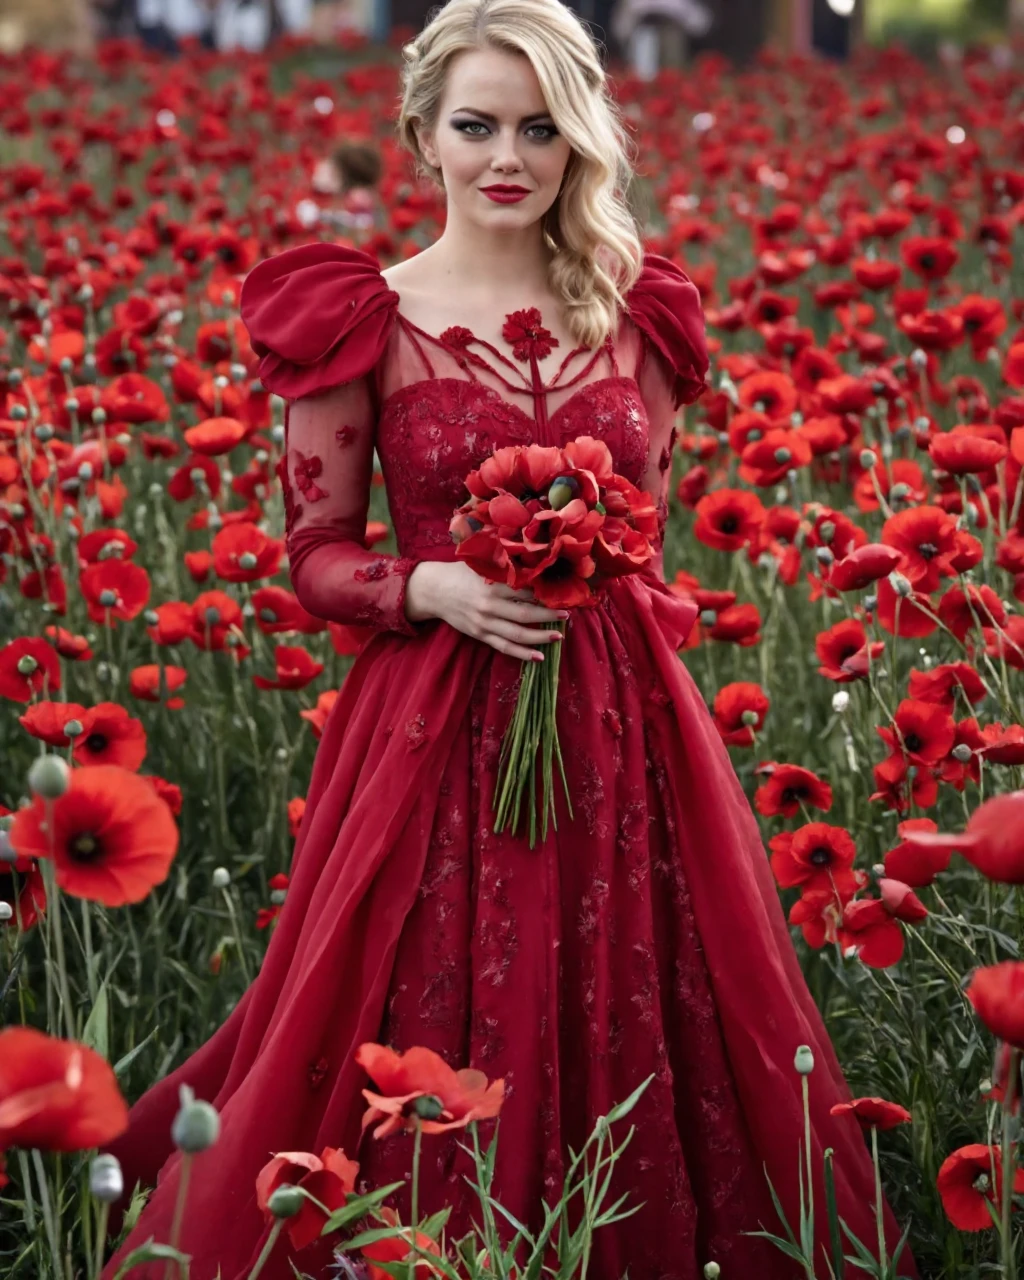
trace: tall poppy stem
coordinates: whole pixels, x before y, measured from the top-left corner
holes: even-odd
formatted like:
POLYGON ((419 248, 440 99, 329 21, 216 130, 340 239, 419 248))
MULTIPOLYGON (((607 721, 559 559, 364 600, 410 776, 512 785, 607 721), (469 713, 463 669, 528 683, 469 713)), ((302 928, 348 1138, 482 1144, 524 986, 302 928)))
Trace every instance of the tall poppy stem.
POLYGON ((270 1256, 284 1225, 284 1219, 278 1219, 274 1223, 270 1233, 252 1270, 246 1280, 257 1280, 270 1256))
MULTIPOLYGON (((171 1229, 170 1246, 177 1250, 182 1225, 193 1156, 188 1152, 183 1152, 181 1169, 171 1229)), ((165 1270, 164 1280, 173 1280, 174 1260, 168 1260, 165 1270)), ((178 1266, 180 1280, 189 1280, 185 1262, 179 1262, 178 1266)))
POLYGON ((58 987, 67 1039, 74 1041, 76 1034, 68 981, 61 912, 61 894, 56 881, 54 803, 51 799, 44 800, 48 856, 42 869, 44 877, 51 925, 51 932, 56 958, 58 987))
POLYGON ((879 1259, 879 1275, 884 1277, 886 1273, 887 1259, 884 1223, 884 1214, 877 1135, 877 1125, 871 1125, 872 1143, 872 1155, 875 1179, 875 1196, 879 1259))
POLYGON ((1017 1272, 1015 1244, 1011 1222, 1012 1205, 1016 1163, 1016 1146, 1012 1136, 1013 1128, 1012 1121, 1020 1059, 1020 1051, 1010 1046, 1006 1081, 1002 1106, 1002 1174, 1000 1231, 1003 1274, 1006 1280, 1016 1280, 1017 1272))

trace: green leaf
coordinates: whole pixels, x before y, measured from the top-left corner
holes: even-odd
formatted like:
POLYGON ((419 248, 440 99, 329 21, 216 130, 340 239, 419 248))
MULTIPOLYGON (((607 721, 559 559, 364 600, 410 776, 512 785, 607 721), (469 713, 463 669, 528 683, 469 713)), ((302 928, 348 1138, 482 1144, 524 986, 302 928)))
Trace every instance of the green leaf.
POLYGON ((82 1042, 106 1060, 109 1052, 107 981, 105 979, 98 991, 95 1003, 90 1011, 82 1033, 82 1042))
POLYGON ((147 1036, 132 1049, 127 1052, 113 1067, 114 1074, 119 1077, 123 1075, 134 1060, 142 1050, 157 1033, 159 1028, 155 1027, 147 1036))
POLYGON ((114 1280, 120 1280, 128 1275, 132 1268, 144 1262, 153 1261, 164 1261, 181 1263, 187 1267, 190 1261, 190 1255, 182 1253, 169 1245, 158 1243, 151 1239, 145 1244, 134 1250, 127 1256, 115 1275, 114 1280))

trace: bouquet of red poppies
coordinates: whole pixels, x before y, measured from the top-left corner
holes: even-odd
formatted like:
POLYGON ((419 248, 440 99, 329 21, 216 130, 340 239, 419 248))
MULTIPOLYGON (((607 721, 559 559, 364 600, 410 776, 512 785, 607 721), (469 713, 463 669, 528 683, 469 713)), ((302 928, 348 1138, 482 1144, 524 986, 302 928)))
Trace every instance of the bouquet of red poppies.
MULTIPOLYGON (((653 498, 616 472, 606 443, 584 435, 561 448, 536 445, 501 447, 465 479, 470 498, 455 512, 450 525, 458 556, 488 581, 503 582, 515 589, 531 588, 539 604, 555 610, 596 606, 608 581, 639 571, 651 560, 659 526, 653 498)), ((542 839, 546 837, 549 813, 555 826, 553 773, 557 762, 571 818, 572 810, 557 734, 556 711, 560 645, 554 645, 545 663, 526 662, 513 715, 503 740, 494 803, 497 831, 517 829, 525 796, 529 814, 529 844, 534 848, 537 828, 537 770, 540 765, 542 839)))

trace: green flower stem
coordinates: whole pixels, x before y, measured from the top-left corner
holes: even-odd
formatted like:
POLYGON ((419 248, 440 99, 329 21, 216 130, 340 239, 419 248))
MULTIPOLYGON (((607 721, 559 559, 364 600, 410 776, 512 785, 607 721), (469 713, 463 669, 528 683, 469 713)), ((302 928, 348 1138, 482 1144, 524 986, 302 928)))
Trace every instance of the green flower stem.
POLYGON ((60 1230, 50 1198, 47 1178, 40 1151, 34 1148, 30 1153, 37 1177, 39 1189, 41 1214, 44 1224, 50 1249, 53 1273, 56 1280, 61 1280, 63 1272, 60 1256, 60 1230))
POLYGON ((1016 1144, 1014 1138, 1013 1110, 1015 1102, 1015 1092, 1020 1060, 1020 1050, 1010 1046, 1007 1076, 1002 1107, 1002 1129, 1001 1142, 1002 1178, 1000 1216, 1001 1256, 1004 1280, 1017 1280, 1016 1250, 1011 1219, 1016 1163, 1016 1144))
MULTIPOLYGON (((169 1242, 172 1248, 178 1249, 182 1223, 185 1207, 193 1157, 190 1152, 183 1152, 180 1175, 171 1229, 171 1237, 169 1242)), ((169 1260, 165 1268, 164 1280, 173 1280, 174 1260, 169 1260)), ((179 1280, 188 1280, 186 1266, 181 1261, 178 1265, 179 1273, 179 1280)))
MULTIPOLYGON (((419 1180, 421 1153, 422 1131, 422 1123, 420 1117, 416 1114, 414 1140, 411 1197, 411 1219, 412 1243, 415 1250, 418 1241, 419 1205, 419 1180)), ((410 1277, 415 1275, 415 1260, 410 1267, 410 1277)))
POLYGON ((270 1256, 283 1228, 285 1219, 276 1219, 257 1261, 246 1280, 257 1280, 270 1256))
POLYGON ((93 1274, 93 1280, 99 1280, 104 1264, 104 1252, 107 1233, 107 1227, 110 1205, 104 1201, 99 1205, 93 1274))
POLYGON ((230 886, 226 886, 223 890, 223 895, 231 922, 240 963, 246 986, 253 981, 249 967, 239 922, 230 886))
POLYGON ((54 822, 54 804, 52 800, 44 800, 48 853, 48 857, 41 862, 49 911, 51 936, 56 957, 57 979, 61 1008, 67 1039, 74 1040, 76 1035, 73 1011, 68 980, 61 911, 61 894, 56 881, 54 822))
POLYGON ((884 1205, 883 1201, 876 1125, 871 1125, 872 1156, 875 1180, 875 1202, 878 1243, 879 1277, 885 1277, 888 1265, 884 1226, 884 1205))

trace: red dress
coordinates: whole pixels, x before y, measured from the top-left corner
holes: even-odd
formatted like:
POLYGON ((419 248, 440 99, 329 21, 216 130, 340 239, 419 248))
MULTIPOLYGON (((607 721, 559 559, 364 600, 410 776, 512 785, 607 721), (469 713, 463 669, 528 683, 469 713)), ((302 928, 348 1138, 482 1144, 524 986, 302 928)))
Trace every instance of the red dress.
MULTIPOLYGON (((598 1117, 654 1075, 629 1121, 637 1130, 620 1159, 607 1204, 624 1192, 640 1212, 595 1234, 591 1280, 689 1280, 714 1259, 728 1278, 790 1280, 795 1264, 746 1232, 779 1227, 766 1187, 765 1166, 795 1225, 802 1111, 794 1051, 810 1044, 818 1064, 811 1078, 815 1144, 836 1149, 840 1212, 865 1241, 874 1240, 872 1171, 857 1123, 828 1113, 848 1092, 796 959, 756 824, 712 720, 678 653, 696 609, 667 590, 658 569, 613 583, 602 606, 572 615, 563 644, 557 721, 575 812, 532 851, 525 838, 494 834, 490 807, 498 753, 522 665, 437 620, 412 625, 403 614, 406 579, 417 561, 454 559, 448 524, 468 474, 497 446, 595 435, 607 441, 618 471, 656 496, 664 516, 676 409, 701 393, 707 364, 698 291, 672 262, 649 254, 617 331, 598 349, 557 350, 536 311, 507 316, 501 348, 455 326, 434 337, 408 321, 373 260, 358 250, 313 244, 281 253, 250 272, 241 303, 265 386, 289 400, 323 393, 289 430, 281 473, 286 497, 290 572, 300 603, 319 617, 372 629, 327 720, 313 770, 286 901, 260 973, 219 1032, 133 1107, 129 1132, 113 1146, 127 1177, 160 1184, 125 1248, 169 1236, 180 1165, 168 1137, 181 1082, 221 1110, 221 1139, 194 1163, 182 1247, 194 1256, 191 1280, 243 1280, 267 1232, 255 1202, 256 1174, 274 1152, 343 1147, 370 1186, 402 1179, 410 1168, 411 1138, 359 1139, 366 1078, 352 1057, 362 1041, 430 1046, 455 1067, 472 1066, 506 1082, 496 1170, 497 1198, 534 1230, 542 1200, 560 1196, 568 1147, 579 1151, 598 1117), (373 448, 380 457, 401 557, 364 548, 373 448)), ((425 1139, 420 1211, 453 1205, 448 1240, 467 1232, 475 1205, 459 1135, 425 1139)), ((295 1257, 300 1269, 319 1276, 329 1255, 318 1243, 295 1257)), ((291 1277, 284 1235, 264 1280, 291 1277)), ((409 1191, 395 1202, 408 1222, 409 1191)))

